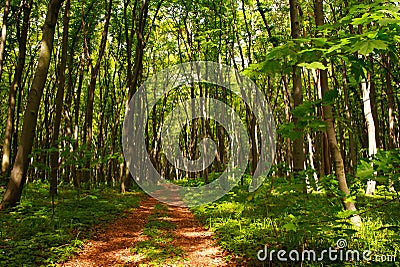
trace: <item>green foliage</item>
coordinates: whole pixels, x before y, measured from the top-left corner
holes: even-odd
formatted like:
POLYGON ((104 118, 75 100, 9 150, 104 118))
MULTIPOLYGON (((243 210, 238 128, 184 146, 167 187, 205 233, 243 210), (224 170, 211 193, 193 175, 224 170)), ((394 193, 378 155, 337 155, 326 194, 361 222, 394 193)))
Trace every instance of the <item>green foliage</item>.
POLYGON ((325 131, 327 126, 325 122, 318 117, 314 115, 317 107, 321 107, 321 105, 326 105, 332 103, 338 96, 338 90, 332 90, 325 94, 322 100, 310 101, 305 101, 292 110, 292 116, 298 120, 296 125, 292 122, 287 123, 278 125, 278 129, 277 132, 284 137, 294 140, 302 136, 304 131, 309 130, 313 132, 321 131, 325 131))
POLYGON ((52 209, 52 204, 48 194, 49 189, 47 184, 37 183, 32 183, 27 185, 20 205, 10 211, 1 212, 0 221, 1 226, 0 237, 0 262, 6 266, 53 266, 66 260, 78 252, 84 243, 85 239, 90 238, 94 226, 98 227, 120 216, 124 216, 124 210, 137 207, 140 199, 138 193, 129 193, 122 195, 110 188, 102 188, 78 191, 67 187, 59 187, 59 196, 54 205, 54 216, 52 209))
MULTIPOLYGON (((227 195, 215 203, 192 208, 195 215, 204 225, 216 233, 216 239, 223 248, 245 258, 251 266, 262 266, 262 262, 257 260, 257 252, 265 246, 271 249, 295 249, 299 251, 306 249, 313 249, 317 251, 336 246, 336 242, 340 237, 347 240, 349 249, 370 250, 376 255, 381 254, 399 256, 399 246, 396 241, 399 237, 397 229, 400 225, 398 203, 394 202, 385 203, 385 196, 366 197, 362 194, 357 196, 357 206, 362 214, 363 226, 359 229, 355 229, 348 221, 349 216, 355 213, 343 211, 340 199, 342 196, 337 189, 337 183, 333 176, 326 178, 325 184, 333 184, 330 188, 324 189, 322 193, 302 194, 302 181, 289 183, 281 178, 275 178, 274 190, 270 193, 270 183, 265 183, 254 193, 247 192, 247 186, 237 186, 227 195), (333 189, 334 195, 330 194, 333 189)), ((319 263, 325 266, 364 266, 370 264, 379 264, 374 262, 327 262, 319 263)), ((304 261, 303 266, 315 266, 313 262, 304 261)), ((349 196, 349 200, 355 201, 355 196, 349 196)), ((280 266, 280 262, 273 262, 280 266)), ((249 183, 250 179, 245 182, 249 183)))
POLYGON ((367 55, 369 54, 376 49, 384 50, 388 47, 386 43, 387 42, 385 42, 381 40, 367 40, 360 41, 356 43, 354 47, 357 48, 358 48, 359 53, 363 55, 367 55))
POLYGON ((395 149, 393 150, 378 150, 376 154, 370 159, 361 159, 359 164, 357 167, 357 175, 364 183, 368 180, 376 180, 379 184, 383 184, 389 188, 393 186, 393 187, 398 193, 400 190, 400 149, 395 149))
POLYGON ((327 68, 323 63, 319 62, 313 62, 311 63, 301 63, 297 65, 300 67, 304 67, 308 69, 317 69, 326 70, 327 68))
POLYGON ((289 138, 293 140, 300 138, 303 134, 302 132, 296 131, 295 132, 296 127, 294 123, 290 122, 288 123, 279 125, 278 128, 277 132, 284 137, 289 138))

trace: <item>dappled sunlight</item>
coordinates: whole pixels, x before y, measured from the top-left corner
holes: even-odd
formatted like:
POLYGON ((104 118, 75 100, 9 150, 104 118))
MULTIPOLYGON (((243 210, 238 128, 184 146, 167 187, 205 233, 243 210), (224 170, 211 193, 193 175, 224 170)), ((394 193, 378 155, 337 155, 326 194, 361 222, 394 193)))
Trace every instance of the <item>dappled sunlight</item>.
POLYGON ((151 197, 142 202, 140 207, 132 211, 127 217, 119 219, 100 232, 91 240, 87 242, 79 255, 74 259, 59 266, 94 266, 137 266, 141 264, 148 265, 164 263, 170 266, 218 266, 227 266, 222 250, 217 246, 212 238, 214 233, 205 230, 194 218, 193 214, 186 208, 163 205, 151 197))
POLYGON ((169 207, 169 216, 175 220, 176 227, 174 234, 177 238, 173 240, 173 244, 181 246, 188 253, 186 257, 190 259, 191 266, 228 266, 223 256, 223 252, 220 247, 217 247, 212 238, 214 234, 211 232, 204 229, 194 218, 193 214, 187 208, 179 207, 169 207))
POLYGON ((156 202, 154 199, 148 199, 143 201, 140 207, 132 212, 125 218, 119 219, 109 226, 93 240, 86 243, 79 256, 71 261, 60 266, 113 266, 117 264, 124 264, 132 260, 132 254, 129 248, 133 246, 138 242, 144 241, 146 238, 141 234, 147 217, 152 213, 152 208, 156 202))

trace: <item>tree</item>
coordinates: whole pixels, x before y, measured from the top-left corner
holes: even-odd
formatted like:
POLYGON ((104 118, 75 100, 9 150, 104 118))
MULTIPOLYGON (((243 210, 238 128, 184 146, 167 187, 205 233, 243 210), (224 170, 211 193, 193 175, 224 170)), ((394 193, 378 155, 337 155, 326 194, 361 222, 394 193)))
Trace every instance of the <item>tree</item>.
MULTIPOLYGON (((86 143, 87 147, 90 151, 92 147, 93 129, 93 116, 94 98, 97 81, 97 78, 105 51, 106 45, 111 16, 112 6, 113 0, 110 0, 108 4, 105 24, 104 25, 103 31, 96 63, 94 67, 92 65, 90 60, 91 70, 91 76, 90 83, 88 89, 88 94, 86 110, 85 123, 85 130, 84 128, 86 143)), ((90 166, 90 157, 87 163, 86 162, 86 166, 89 170, 90 166)), ((89 54, 89 60, 90 56, 89 54)))
POLYGON ((63 0, 51 0, 48 5, 48 9, 44 26, 38 63, 31 87, 28 97, 28 101, 24 112, 22 132, 20 138, 21 141, 18 150, 7 187, 7 188, 0 205, 0 209, 4 209, 9 206, 15 206, 20 199, 23 187, 26 181, 26 175, 28 167, 30 154, 32 150, 35 134, 35 130, 37 122, 38 111, 43 93, 50 63, 51 54, 52 54, 55 29, 59 11, 61 7, 63 0))
POLYGON ((4 54, 6 45, 7 27, 8 18, 10 6, 10 0, 6 0, 4 10, 3 18, 3 22, 1 30, 0 43, 0 81, 2 76, 3 66, 4 54))
POLYGON ((17 22, 17 26, 18 46, 19 50, 18 59, 17 65, 15 69, 13 80, 11 84, 9 92, 9 96, 7 118, 3 148, 2 163, 1 171, 4 173, 8 171, 10 163, 12 138, 14 130, 14 122, 16 102, 16 96, 17 92, 21 90, 21 81, 25 64, 27 38, 29 26, 29 21, 33 0, 28 1, 30 2, 24 1, 23 4, 23 21, 22 30, 20 30, 19 22, 17 22))
POLYGON ((59 151, 59 134, 60 130, 61 118, 63 107, 64 94, 65 80, 65 75, 67 59, 68 46, 69 16, 70 4, 70 0, 66 0, 63 21, 63 32, 62 41, 61 56, 61 60, 58 71, 57 87, 57 91, 55 103, 56 104, 55 111, 55 115, 53 123, 53 130, 52 143, 51 147, 54 149, 51 153, 50 164, 51 170, 50 174, 51 184, 50 191, 53 198, 57 193, 58 173, 59 151))
MULTIPOLYGON (((293 167, 294 175, 298 176, 300 171, 304 170, 305 155, 304 154, 304 137, 302 133, 302 130, 297 127, 295 131, 299 133, 298 137, 293 140, 293 167)), ((294 109, 302 104, 303 100, 302 83, 301 70, 298 66, 294 65, 292 68, 293 90, 292 92, 293 104, 294 109)), ((298 14, 298 4, 297 0, 289 0, 290 8, 291 34, 292 39, 296 39, 300 37, 300 26, 298 14)), ((293 117, 293 121, 296 127, 298 122, 301 118, 297 117, 293 117)), ((304 187, 306 193, 306 187, 304 187)))
MULTIPOLYGON (((338 180, 338 184, 340 191, 345 195, 342 198, 342 202, 345 209, 351 211, 357 211, 356 207, 353 201, 348 201, 347 197, 349 196, 350 192, 348 188, 345 171, 343 159, 338 146, 335 127, 334 126, 334 121, 332 109, 331 105, 326 104, 323 106, 324 116, 324 120, 327 125, 327 133, 330 151, 331 151, 331 156, 334 162, 334 166, 336 178, 338 180)), ((317 27, 324 25, 323 0, 315 0, 314 5, 315 22, 317 27)), ((327 70, 319 70, 320 82, 323 96, 329 93, 328 77, 327 70)), ((359 226, 361 223, 361 219, 359 215, 354 215, 351 219, 354 225, 359 226)), ((324 63, 326 64, 326 59, 324 63)))

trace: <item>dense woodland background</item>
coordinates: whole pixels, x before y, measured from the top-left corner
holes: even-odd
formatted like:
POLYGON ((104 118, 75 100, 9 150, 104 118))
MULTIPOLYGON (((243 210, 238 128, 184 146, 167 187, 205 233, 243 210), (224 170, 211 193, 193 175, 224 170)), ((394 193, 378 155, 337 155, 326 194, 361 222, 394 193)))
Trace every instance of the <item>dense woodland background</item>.
MULTIPOLYGON (((251 202, 256 197, 267 198, 284 180, 288 187, 305 195, 321 191, 319 198, 336 197, 349 212, 343 216, 359 226, 361 219, 357 210, 357 194, 364 194, 368 180, 376 180, 379 195, 398 197, 400 160, 399 98, 400 76, 399 68, 400 6, 398 1, 310 0, 277 1, 273 0, 201 1, 149 0, 52 0, 46 1, 20 0, 4 0, 0 3, 2 26, 0 49, 0 133, 2 210, 20 203, 24 185, 37 182, 47 186, 54 201, 60 185, 85 191, 104 186, 118 188, 122 192, 136 190, 124 161, 121 145, 122 126, 127 104, 142 83, 149 77, 168 66, 191 61, 213 61, 234 67, 256 83, 269 103, 277 126, 277 145, 275 161, 268 177, 267 189, 247 198, 251 202)), ((197 145, 206 135, 214 140, 218 148, 217 160, 207 169, 197 173, 178 172, 165 158, 160 145, 160 128, 164 119, 177 103, 194 97, 208 97, 218 99, 234 107, 248 128, 251 147, 247 174, 251 175, 256 168, 261 146, 257 121, 248 106, 229 90, 206 85, 194 85, 176 89, 155 106, 146 127, 148 152, 159 173, 172 180, 201 181, 208 184, 223 171, 230 156, 229 138, 221 125, 212 120, 196 119, 187 124, 179 141, 187 158, 196 158, 198 151, 197 145)), ((398 225, 398 213, 391 224, 398 225)))

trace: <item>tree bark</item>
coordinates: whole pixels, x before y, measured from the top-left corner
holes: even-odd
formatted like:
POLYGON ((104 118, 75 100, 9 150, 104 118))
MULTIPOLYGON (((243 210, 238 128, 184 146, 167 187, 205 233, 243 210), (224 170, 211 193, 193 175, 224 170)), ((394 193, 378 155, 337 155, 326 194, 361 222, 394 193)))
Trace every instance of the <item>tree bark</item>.
MULTIPOLYGON (((339 149, 336 137, 336 133, 331 105, 324 105, 323 108, 324 115, 324 119, 327 124, 327 134, 329 146, 332 158, 334 162, 335 174, 338 181, 338 186, 340 191, 346 195, 341 199, 342 203, 345 209, 351 211, 357 211, 355 204, 351 201, 347 201, 347 197, 350 193, 349 189, 348 189, 344 165, 342 156, 339 149)), ((315 0, 314 7, 316 26, 322 26, 324 23, 323 0, 315 0)), ((327 70, 320 70, 320 78, 322 93, 324 95, 329 92, 328 79, 327 70)), ((361 222, 361 219, 359 215, 351 216, 352 223, 356 226, 360 226, 361 222)))
MULTIPOLYGON (((283 95, 285 111, 285 123, 289 123, 291 118, 290 113, 290 107, 291 105, 290 96, 287 79, 288 81, 288 79, 286 75, 282 77, 283 91, 283 95)), ((292 149, 291 140, 290 138, 286 138, 286 146, 287 150, 286 155, 286 162, 289 170, 290 169, 294 169, 292 168, 293 160, 293 153, 292 149)), ((291 179, 291 175, 286 170, 286 175, 289 180, 291 179)))
POLYGON ((343 84, 344 104, 345 112, 347 121, 349 122, 348 137, 349 135, 349 157, 350 157, 348 165, 348 170, 350 174, 354 175, 355 173, 355 168, 357 164, 357 159, 356 144, 353 130, 355 126, 353 120, 350 118, 352 118, 351 113, 349 102, 348 81, 347 78, 347 69, 346 64, 343 60, 342 63, 342 78, 343 84))
MULTIPOLYGON (((111 15, 112 5, 113 0, 110 0, 107 10, 107 14, 105 23, 104 28, 102 33, 102 37, 96 64, 92 70, 91 79, 88 90, 88 96, 85 121, 85 134, 86 142, 88 146, 88 149, 90 149, 92 141, 93 135, 92 131, 93 127, 93 115, 94 97, 97 77, 99 72, 102 59, 104 55, 107 39, 111 15)), ((90 166, 90 160, 88 164, 90 166)))
MULTIPOLYGON (((304 154, 304 137, 302 133, 302 129, 297 128, 298 121, 302 118, 296 118, 292 117, 293 121, 295 125, 295 131, 301 135, 299 137, 293 140, 293 172, 295 177, 299 176, 299 172, 304 170, 305 155, 304 154)), ((292 68, 293 90, 292 92, 293 104, 294 109, 302 104, 303 100, 302 85, 301 70, 298 66, 294 65, 292 68)), ((292 39, 296 39, 300 37, 300 31, 298 9, 298 4, 297 0, 289 0, 290 8, 291 30, 291 35, 292 39)), ((306 192, 306 188, 304 185, 304 192, 306 192)))
MULTIPOLYGON (((138 85, 142 75, 144 50, 146 44, 144 35, 145 33, 145 26, 147 21, 148 15, 149 0, 144 0, 140 9, 137 20, 135 20, 136 28, 136 41, 135 56, 133 68, 133 75, 130 76, 131 81, 128 85, 128 98, 126 104, 126 108, 127 108, 131 99, 136 92, 138 85)), ((132 181, 132 177, 129 171, 125 170, 124 174, 121 178, 121 182, 120 189, 123 194, 131 185, 132 181)), ((134 11, 136 15, 136 7, 137 5, 135 1, 135 7, 134 11)))
POLYGON ((381 135, 381 130, 378 113, 377 98, 376 85, 374 79, 374 78, 376 74, 374 70, 374 64, 373 59, 370 55, 369 59, 371 67, 371 69, 369 73, 368 74, 368 79, 370 86, 370 103, 372 111, 372 116, 374 121, 375 131, 375 135, 376 147, 378 148, 382 148, 381 135))
POLYGON ((26 47, 27 37, 29 26, 29 21, 33 0, 30 0, 30 3, 25 2, 23 7, 24 13, 22 31, 19 30, 19 25, 17 22, 17 34, 19 42, 19 50, 18 61, 10 88, 9 95, 9 104, 7 114, 7 120, 6 125, 4 142, 3 149, 2 161, 1 172, 4 173, 8 172, 10 164, 11 154, 12 137, 14 132, 14 121, 16 102, 16 98, 17 92, 21 87, 22 76, 25 63, 26 51, 26 47))
POLYGON ((7 27, 8 17, 10 5, 10 0, 6 0, 4 10, 3 18, 3 22, 1 30, 0 47, 0 80, 1 80, 3 68, 3 64, 5 49, 6 45, 7 27))
POLYGON ((364 115, 366 120, 368 133, 368 156, 370 157, 376 154, 377 150, 376 142, 375 127, 375 123, 372 112, 370 97, 371 84, 369 81, 370 79, 367 80, 363 79, 361 83, 362 94, 363 98, 363 105, 364 115))
POLYGON ((53 137, 51 147, 56 149, 51 153, 50 164, 50 192, 53 199, 56 194, 57 196, 58 172, 59 153, 58 151, 59 147, 58 140, 60 131, 61 117, 63 108, 65 77, 68 47, 69 16, 70 0, 66 0, 63 21, 63 33, 62 42, 61 61, 59 66, 57 84, 57 92, 56 99, 55 116, 53 124, 53 137))
POLYGON ((391 65, 390 56, 389 53, 386 58, 384 56, 384 61, 386 72, 386 79, 387 97, 388 119, 388 148, 393 150, 396 146, 395 130, 394 129, 395 122, 394 111, 395 113, 394 106, 394 99, 393 90, 391 82, 391 76, 390 69, 391 65))
POLYGON ((29 163, 29 158, 32 148, 35 136, 35 131, 37 123, 37 116, 46 81, 48 71, 53 47, 54 35, 59 11, 61 7, 63 0, 51 0, 49 3, 45 23, 43 27, 43 31, 38 64, 29 94, 25 110, 21 138, 21 142, 18 148, 16 157, 7 187, 7 189, 0 205, 0 209, 10 206, 14 206, 19 202, 26 179, 26 174, 29 163))

